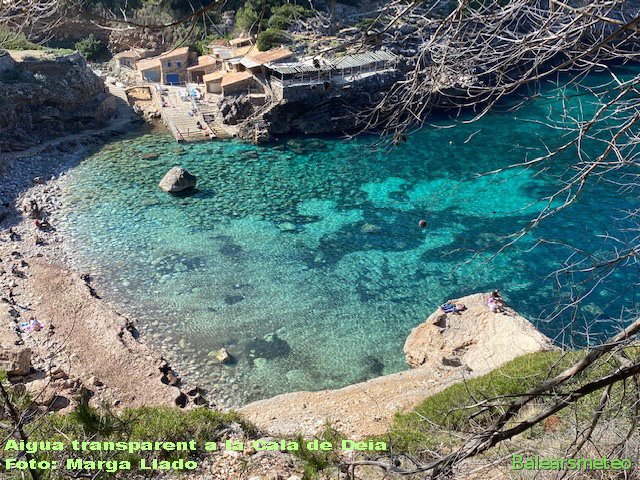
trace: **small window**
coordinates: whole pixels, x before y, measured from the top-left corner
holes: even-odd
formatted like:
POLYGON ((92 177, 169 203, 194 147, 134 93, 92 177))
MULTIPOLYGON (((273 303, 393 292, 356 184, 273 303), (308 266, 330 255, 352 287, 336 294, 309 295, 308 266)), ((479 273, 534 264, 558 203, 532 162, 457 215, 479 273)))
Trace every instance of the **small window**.
POLYGON ((167 65, 169 68, 172 66, 172 62, 170 61, 169 62, 168 60, 167 65))
POLYGON ((182 63, 181 61, 177 61, 176 64, 178 68, 181 68, 182 67, 182 63))

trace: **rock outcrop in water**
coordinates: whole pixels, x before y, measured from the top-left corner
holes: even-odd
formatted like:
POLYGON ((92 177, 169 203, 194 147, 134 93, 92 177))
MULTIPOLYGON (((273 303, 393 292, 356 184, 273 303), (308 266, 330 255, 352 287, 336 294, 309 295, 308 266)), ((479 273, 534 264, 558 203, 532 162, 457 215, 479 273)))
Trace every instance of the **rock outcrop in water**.
POLYGON ((385 433, 396 412, 411 408, 424 399, 457 382, 484 374, 521 355, 553 348, 552 342, 538 331, 531 323, 510 309, 503 313, 492 313, 488 309, 481 293, 455 300, 466 305, 467 310, 459 314, 446 314, 438 309, 411 333, 405 346, 408 362, 416 368, 338 389, 315 392, 294 392, 255 402, 240 408, 239 412, 261 429, 276 435, 293 436, 299 434, 312 436, 324 429, 328 418, 334 427, 350 438, 361 438, 385 433))
POLYGON ((553 348, 551 341, 537 330, 532 324, 513 310, 507 307, 505 313, 492 313, 487 307, 484 294, 473 294, 457 300, 468 308, 457 314, 448 314, 439 309, 413 330, 407 339, 404 348, 407 364, 413 368, 424 366, 438 368, 442 366, 463 367, 471 371, 493 369, 520 355, 553 348))
POLYGON ((170 193, 175 193, 190 189, 195 187, 197 182, 197 177, 188 172, 186 169, 176 166, 169 170, 162 179, 159 184, 159 187, 164 191, 170 193))

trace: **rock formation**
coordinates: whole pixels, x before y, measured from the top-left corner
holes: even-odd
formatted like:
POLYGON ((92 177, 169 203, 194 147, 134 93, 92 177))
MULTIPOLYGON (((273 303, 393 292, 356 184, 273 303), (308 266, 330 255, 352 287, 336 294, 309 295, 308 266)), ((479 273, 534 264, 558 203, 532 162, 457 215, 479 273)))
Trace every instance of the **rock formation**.
POLYGON ((453 384, 485 373, 521 355, 553 348, 551 341, 539 332, 525 319, 509 309, 506 313, 492 313, 488 309, 481 293, 456 300, 466 305, 467 310, 459 314, 446 314, 438 310, 412 332, 405 348, 410 364, 416 368, 338 389, 315 392, 294 392, 255 402, 240 408, 239 412, 261 429, 276 435, 315 435, 324 429, 328 418, 334 427, 350 438, 360 438, 385 433, 396 412, 414 407, 419 402, 453 384))
POLYGON ((5 371, 9 377, 16 376, 23 376, 29 374, 31 367, 31 348, 11 347, 9 348, 0 348, 0 371, 5 371))
POLYGON ((442 366, 462 366, 471 371, 493 369, 518 356, 533 352, 552 348, 552 343, 529 322, 510 308, 506 308, 504 313, 493 313, 489 311, 483 294, 473 294, 450 302, 461 303, 468 307, 465 311, 454 314, 448 314, 439 309, 413 330, 407 339, 404 348, 407 364, 414 369, 424 365, 434 368, 442 366))
POLYGON ((238 96, 228 96, 224 97, 219 101, 218 106, 223 118, 223 123, 230 125, 236 125, 253 114, 254 108, 248 96, 244 95, 238 96))
POLYGON ((162 179, 159 184, 159 187, 164 191, 170 193, 174 193, 183 191, 192 188, 196 187, 197 178, 182 167, 178 167, 176 166, 169 170, 162 179))
POLYGON ((21 57, 11 65, 7 65, 0 73, 0 96, 3 100, 0 104, 0 150, 5 151, 21 150, 66 133, 76 133, 83 130, 98 128, 104 125, 105 119, 113 113, 113 108, 109 103, 110 98, 101 79, 88 68, 83 57, 77 54, 56 57, 52 55, 41 54, 38 59, 28 55, 21 57))

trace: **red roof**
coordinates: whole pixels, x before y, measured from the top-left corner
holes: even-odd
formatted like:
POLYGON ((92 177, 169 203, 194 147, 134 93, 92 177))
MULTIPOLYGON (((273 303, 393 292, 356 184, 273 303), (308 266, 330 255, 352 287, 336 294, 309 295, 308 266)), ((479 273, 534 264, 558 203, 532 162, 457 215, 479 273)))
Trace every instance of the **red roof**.
POLYGON ((246 71, 238 72, 229 73, 223 76, 221 83, 222 87, 237 83, 239 83, 253 78, 253 73, 246 71))
POLYGON ((262 52, 247 55, 249 58, 259 65, 284 59, 293 56, 293 52, 285 48, 284 47, 269 50, 262 52))
POLYGON ((177 56, 182 56, 188 54, 188 53, 190 49, 187 45, 187 47, 180 47, 164 53, 159 56, 158 58, 164 59, 165 58, 169 58, 177 56))

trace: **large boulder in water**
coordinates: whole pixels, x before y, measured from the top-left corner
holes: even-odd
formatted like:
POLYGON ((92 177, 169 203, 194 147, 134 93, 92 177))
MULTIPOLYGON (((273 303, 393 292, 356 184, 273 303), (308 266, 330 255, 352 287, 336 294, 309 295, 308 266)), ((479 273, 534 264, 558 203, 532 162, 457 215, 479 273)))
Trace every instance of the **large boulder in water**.
POLYGON ((177 193, 195 187, 197 182, 197 177, 188 172, 186 169, 176 166, 169 170, 160 181, 159 186, 163 191, 170 193, 177 193))

